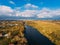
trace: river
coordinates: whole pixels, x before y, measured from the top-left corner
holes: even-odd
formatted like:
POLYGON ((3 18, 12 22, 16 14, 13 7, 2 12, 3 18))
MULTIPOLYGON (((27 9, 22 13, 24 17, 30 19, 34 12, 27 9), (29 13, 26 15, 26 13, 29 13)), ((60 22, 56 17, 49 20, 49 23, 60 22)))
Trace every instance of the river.
POLYGON ((24 33, 26 38, 28 42, 28 45, 56 45, 52 43, 48 38, 43 35, 36 29, 30 26, 26 25, 25 24, 25 29, 24 33))

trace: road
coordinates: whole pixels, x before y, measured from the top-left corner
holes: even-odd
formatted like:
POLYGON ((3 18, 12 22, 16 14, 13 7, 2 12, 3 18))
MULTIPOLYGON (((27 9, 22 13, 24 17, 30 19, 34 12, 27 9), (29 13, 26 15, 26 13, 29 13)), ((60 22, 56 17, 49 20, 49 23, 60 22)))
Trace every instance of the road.
POLYGON ((24 31, 26 39, 27 39, 29 45, 54 45, 50 40, 39 32, 37 31, 38 30, 30 26, 25 25, 25 31, 24 31))

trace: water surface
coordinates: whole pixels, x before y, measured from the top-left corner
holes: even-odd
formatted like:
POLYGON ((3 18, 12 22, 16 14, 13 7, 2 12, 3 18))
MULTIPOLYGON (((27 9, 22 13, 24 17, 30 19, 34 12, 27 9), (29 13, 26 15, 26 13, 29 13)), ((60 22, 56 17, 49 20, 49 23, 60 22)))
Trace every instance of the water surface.
POLYGON ((25 32, 24 30, 25 36, 27 39, 29 45, 54 45, 50 40, 39 32, 38 33, 37 29, 33 28, 34 27, 28 26, 26 24, 25 28, 25 32))

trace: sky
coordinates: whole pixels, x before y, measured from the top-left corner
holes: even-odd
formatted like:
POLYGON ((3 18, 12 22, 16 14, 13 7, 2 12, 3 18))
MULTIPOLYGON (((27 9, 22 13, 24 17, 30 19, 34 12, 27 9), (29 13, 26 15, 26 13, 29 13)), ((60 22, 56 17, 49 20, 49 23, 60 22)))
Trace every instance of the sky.
POLYGON ((19 17, 24 17, 28 18, 29 17, 42 18, 54 18, 58 17, 56 18, 60 17, 60 0, 0 0, 0 16, 11 16, 9 17, 13 16, 14 18, 14 16, 19 17))

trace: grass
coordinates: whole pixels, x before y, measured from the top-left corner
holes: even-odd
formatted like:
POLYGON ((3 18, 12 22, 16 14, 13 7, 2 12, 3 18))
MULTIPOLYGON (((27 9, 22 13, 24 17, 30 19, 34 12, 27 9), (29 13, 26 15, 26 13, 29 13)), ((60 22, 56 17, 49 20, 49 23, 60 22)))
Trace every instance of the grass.
POLYGON ((34 27, 35 28, 41 33, 51 40, 51 41, 57 45, 60 45, 60 21, 55 21, 49 20, 51 21, 47 20, 49 21, 45 20, 47 21, 36 20, 38 21, 34 20, 36 21, 31 20, 30 21, 26 21, 27 24, 34 27))

